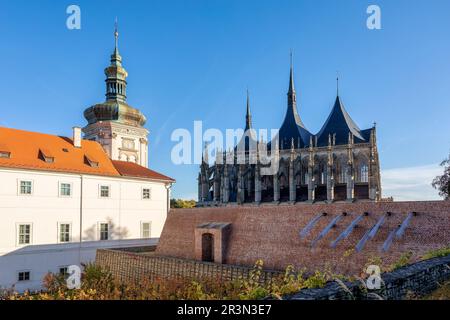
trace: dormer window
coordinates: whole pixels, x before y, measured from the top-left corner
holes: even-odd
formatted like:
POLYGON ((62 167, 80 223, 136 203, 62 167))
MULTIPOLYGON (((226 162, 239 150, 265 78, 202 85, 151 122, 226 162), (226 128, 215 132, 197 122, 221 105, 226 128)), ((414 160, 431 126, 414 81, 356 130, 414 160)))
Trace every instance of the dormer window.
POLYGON ((0 149, 0 158, 7 158, 7 159, 11 158, 11 153, 8 151, 1 151, 0 149))
POLYGON ((55 161, 55 157, 48 151, 50 150, 44 149, 40 149, 40 158, 47 163, 54 163, 55 161))
POLYGON ((99 166, 99 162, 97 160, 90 156, 86 155, 85 156, 85 162, 90 166, 94 168, 98 168, 99 166))
POLYGON ((11 153, 9 148, 3 145, 0 145, 0 158, 5 158, 9 159, 11 157, 11 153))

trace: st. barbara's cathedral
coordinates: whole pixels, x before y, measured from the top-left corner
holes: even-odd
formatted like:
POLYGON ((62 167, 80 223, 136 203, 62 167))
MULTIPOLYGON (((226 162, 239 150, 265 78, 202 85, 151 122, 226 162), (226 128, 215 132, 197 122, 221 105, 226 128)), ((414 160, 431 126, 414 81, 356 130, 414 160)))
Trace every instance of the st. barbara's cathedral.
POLYGON ((246 123, 243 137, 232 152, 231 161, 226 156, 230 154, 218 151, 214 165, 210 165, 206 159, 202 160, 198 181, 198 205, 219 205, 270 202, 305 202, 309 203, 318 202, 331 203, 337 201, 381 201, 380 165, 377 148, 376 127, 361 130, 347 113, 338 92, 333 108, 324 125, 316 135, 307 130, 297 111, 296 96, 292 63, 291 63, 286 115, 276 138, 267 144, 257 139, 253 128, 248 95, 247 102, 246 123), (262 175, 264 165, 257 156, 255 161, 251 161, 253 156, 249 146, 253 144, 257 146, 257 150, 261 148, 275 150, 279 164, 275 173, 262 175), (238 146, 243 146, 241 154, 236 151, 238 146), (239 161, 238 157, 243 155, 244 161, 239 161), (276 146, 271 148, 273 141, 276 146))

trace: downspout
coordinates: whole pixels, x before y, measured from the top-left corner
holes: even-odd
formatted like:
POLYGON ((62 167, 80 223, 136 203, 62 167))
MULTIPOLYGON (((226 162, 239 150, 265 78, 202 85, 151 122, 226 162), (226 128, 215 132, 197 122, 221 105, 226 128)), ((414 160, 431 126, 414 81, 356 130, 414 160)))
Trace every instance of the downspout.
POLYGON ((168 216, 170 209, 170 190, 172 186, 172 183, 168 183, 164 186, 166 187, 167 196, 166 203, 167 207, 167 211, 166 212, 168 216))
POLYGON ((122 203, 122 181, 120 181, 119 184, 119 216, 118 220, 119 224, 118 231, 119 238, 118 236, 119 243, 118 243, 120 247, 120 241, 121 241, 123 236, 122 234, 121 221, 122 203))
POLYGON ((79 265, 81 268, 81 256, 82 244, 82 240, 83 220, 83 181, 84 183, 83 177, 84 176, 80 175, 80 210, 79 215, 80 215, 79 219, 80 223, 79 232, 79 265))

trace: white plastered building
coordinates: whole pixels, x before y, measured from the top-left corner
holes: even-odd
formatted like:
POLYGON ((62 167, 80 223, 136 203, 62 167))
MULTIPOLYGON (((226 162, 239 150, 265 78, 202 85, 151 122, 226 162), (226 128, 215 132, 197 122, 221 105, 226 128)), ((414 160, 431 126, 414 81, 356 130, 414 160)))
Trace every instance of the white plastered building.
POLYGON ((170 205, 170 187, 176 181, 148 168, 148 131, 143 126, 146 120, 142 113, 126 104, 126 71, 121 66, 121 58, 118 53, 116 32, 116 43, 111 65, 106 70, 107 97, 106 102, 86 109, 85 114, 88 124, 84 129, 74 127, 71 138, 0 127, 0 288, 13 288, 18 291, 42 289, 42 278, 49 272, 58 273, 65 272, 67 267, 93 261, 97 248, 110 248, 155 245, 161 233, 170 205), (82 131, 86 134, 83 140, 82 131))

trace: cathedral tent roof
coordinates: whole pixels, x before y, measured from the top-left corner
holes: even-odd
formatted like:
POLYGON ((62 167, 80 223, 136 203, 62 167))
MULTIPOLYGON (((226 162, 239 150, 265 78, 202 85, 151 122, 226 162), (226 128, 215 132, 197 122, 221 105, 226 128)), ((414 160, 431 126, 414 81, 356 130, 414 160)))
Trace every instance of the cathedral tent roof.
POLYGON ((351 118, 345 109, 343 104, 339 96, 337 96, 336 100, 331 112, 322 128, 317 135, 317 144, 319 147, 328 145, 329 135, 335 135, 335 141, 337 145, 348 144, 348 136, 350 132, 354 137, 354 142, 357 143, 367 142, 370 135, 370 129, 361 131, 354 121, 351 118))
MULTIPOLYGON (((287 111, 282 125, 279 131, 278 137, 280 149, 291 149, 292 140, 294 140, 294 144, 296 148, 301 148, 305 147, 309 145, 310 138, 312 135, 306 128, 301 119, 298 113, 297 108, 296 93, 294 83, 294 78, 292 60, 292 53, 291 56, 291 63, 289 79, 289 87, 287 95, 288 97, 288 102, 287 111)), ((268 147, 270 148, 270 142, 268 147)))
POLYGON ((308 146, 311 134, 305 127, 302 122, 298 114, 296 109, 288 107, 288 109, 283 123, 279 131, 279 135, 280 149, 290 149, 292 140, 293 138, 295 147, 300 148, 308 146))

